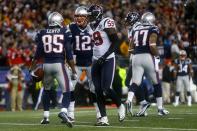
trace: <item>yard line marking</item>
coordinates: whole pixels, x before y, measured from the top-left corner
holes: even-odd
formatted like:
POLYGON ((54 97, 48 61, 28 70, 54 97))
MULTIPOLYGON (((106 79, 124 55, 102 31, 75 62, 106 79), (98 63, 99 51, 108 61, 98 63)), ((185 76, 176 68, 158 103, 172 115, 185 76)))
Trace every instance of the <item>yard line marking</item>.
POLYGON ((167 118, 171 120, 183 119, 185 118, 167 118))
POLYGON ((139 122, 139 120, 123 120, 125 121, 129 121, 130 123, 130 121, 135 122, 139 122))
MULTIPOLYGON (((190 129, 186 128, 188 129, 180 128, 172 128, 156 127, 131 127, 115 126, 102 126, 86 125, 74 125, 74 127, 82 127, 97 128, 112 128, 127 129, 143 129, 148 130, 146 129, 157 130, 168 130, 183 131, 197 131, 197 129, 190 129)), ((16 125, 21 126, 33 126, 37 125, 42 126, 44 126, 40 124, 26 123, 0 123, 0 125, 11 125, 18 126, 16 125)), ((66 126, 62 124, 63 125, 52 125, 55 126, 66 126)))

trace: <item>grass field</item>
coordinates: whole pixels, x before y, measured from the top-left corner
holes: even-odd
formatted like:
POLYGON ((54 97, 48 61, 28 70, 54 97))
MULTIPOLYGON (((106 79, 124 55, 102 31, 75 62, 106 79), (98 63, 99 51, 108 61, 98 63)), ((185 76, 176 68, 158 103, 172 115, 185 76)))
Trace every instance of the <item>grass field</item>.
MULTIPOLYGON (((150 107, 148 111, 149 116, 140 118, 138 117, 127 117, 124 122, 120 123, 117 118, 117 110, 114 108, 109 108, 108 111, 110 126, 106 127, 95 127, 94 125, 96 120, 95 117, 95 113, 94 109, 87 108, 76 108, 76 120, 74 128, 69 128, 65 125, 61 124, 57 116, 59 110, 55 109, 51 110, 50 123, 49 125, 40 125, 40 121, 42 118, 42 110, 35 111, 11 112, 0 112, 0 131, 68 131, 66 130, 73 131, 129 131, 184 131, 197 131, 197 105, 193 105, 192 107, 187 107, 186 105, 182 105, 178 107, 174 107, 169 105, 165 107, 171 112, 168 116, 157 116, 157 112, 156 107, 150 107)), ((134 111, 137 111, 138 107, 134 107, 134 111)))

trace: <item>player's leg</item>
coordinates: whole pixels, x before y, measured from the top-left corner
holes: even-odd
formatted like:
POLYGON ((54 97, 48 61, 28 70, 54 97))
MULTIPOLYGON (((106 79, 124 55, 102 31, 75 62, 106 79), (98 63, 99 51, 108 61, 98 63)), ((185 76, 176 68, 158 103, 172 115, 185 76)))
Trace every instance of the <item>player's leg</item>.
POLYGON ((115 58, 111 58, 109 59, 102 65, 101 76, 101 86, 105 94, 111 98, 112 100, 116 105, 118 107, 119 121, 123 121, 125 117, 125 108, 123 104, 121 103, 121 99, 112 88, 112 84, 114 76, 115 70, 115 58))
POLYGON ((101 117, 101 116, 98 106, 96 97, 95 88, 92 80, 91 73, 91 67, 86 67, 86 73, 89 85, 90 91, 91 96, 93 101, 93 105, 95 106, 96 114, 97 121, 99 121, 101 117))
POLYGON ((182 77, 181 76, 177 76, 176 85, 176 89, 175 98, 175 102, 173 104, 174 106, 178 106, 179 104, 180 92, 182 88, 183 84, 182 77))
POLYGON ((151 55, 147 55, 147 56, 146 60, 147 59, 146 63, 143 64, 145 70, 145 74, 147 74, 147 77, 152 81, 154 89, 154 96, 156 97, 156 101, 158 110, 158 115, 165 115, 169 113, 167 110, 165 110, 163 106, 162 91, 161 83, 160 82, 158 72, 156 72, 155 65, 155 60, 151 55))
POLYGON ((50 114, 49 110, 50 106, 50 90, 52 86, 53 82, 53 77, 51 72, 52 70, 51 68, 52 66, 48 64, 43 64, 44 72, 43 85, 44 89, 42 98, 44 113, 44 118, 41 122, 41 124, 48 124, 49 122, 49 118, 50 114))
POLYGON ((185 88, 187 91, 187 104, 188 106, 192 106, 192 101, 191 92, 190 85, 190 81, 191 77, 190 80, 188 75, 186 76, 184 76, 183 79, 183 84, 185 88))
MULTIPOLYGON (((129 85, 129 89, 128 96, 126 103, 132 102, 133 100, 133 98, 138 88, 141 88, 138 86, 140 86, 144 72, 144 70, 141 64, 141 62, 145 60, 143 56, 140 55, 142 54, 137 54, 139 55, 134 55, 132 59, 132 84, 129 85)), ((140 93, 139 95, 141 95, 140 93)))
MULTIPOLYGON (((71 80, 71 76, 70 78, 71 74, 71 70, 68 69, 68 67, 64 67, 66 68, 66 72, 68 73, 69 84, 70 88, 70 103, 68 109, 68 115, 71 121, 74 122, 75 117, 74 113, 75 107, 75 95, 74 94, 75 86, 77 82, 77 80, 71 80)), ((79 68, 76 68, 77 74, 79 74, 78 69, 79 68)))
POLYGON ((68 116, 68 109, 70 102, 70 91, 69 80, 64 64, 58 63, 55 66, 54 64, 54 68, 56 68, 55 73, 54 75, 59 84, 59 85, 62 90, 63 96, 62 103, 62 107, 60 113, 59 112, 58 117, 62 119, 62 122, 66 124, 68 127, 72 127, 73 125, 71 120, 68 116))
POLYGON ((96 125, 109 125, 107 116, 106 112, 105 103, 105 98, 103 94, 103 91, 101 87, 101 69, 100 65, 99 65, 94 62, 93 63, 91 71, 91 76, 95 76, 93 77, 92 78, 92 79, 95 89, 96 96, 97 102, 101 116, 101 120, 98 124, 97 122, 96 125))

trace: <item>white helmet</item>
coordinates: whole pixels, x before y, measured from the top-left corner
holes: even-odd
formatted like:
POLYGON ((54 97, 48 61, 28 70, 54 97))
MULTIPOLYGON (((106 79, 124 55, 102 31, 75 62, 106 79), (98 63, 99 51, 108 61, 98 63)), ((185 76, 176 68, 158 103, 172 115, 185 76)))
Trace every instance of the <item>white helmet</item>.
POLYGON ((80 6, 75 10, 74 19, 77 25, 81 27, 85 27, 87 25, 88 21, 87 16, 88 18, 88 14, 87 9, 85 6, 80 6))
POLYGON ((154 23, 156 19, 153 13, 149 12, 147 12, 143 14, 141 18, 141 20, 143 23, 154 24, 154 23))
POLYGON ((61 14, 57 12, 53 12, 49 14, 48 17, 48 25, 51 26, 58 26, 63 27, 63 24, 62 24, 64 20, 61 14))
POLYGON ((185 50, 180 50, 180 51, 179 55, 186 56, 187 56, 187 54, 185 50))
POLYGON ((87 16, 88 15, 87 8, 84 6, 79 6, 75 11, 75 15, 82 15, 87 16))

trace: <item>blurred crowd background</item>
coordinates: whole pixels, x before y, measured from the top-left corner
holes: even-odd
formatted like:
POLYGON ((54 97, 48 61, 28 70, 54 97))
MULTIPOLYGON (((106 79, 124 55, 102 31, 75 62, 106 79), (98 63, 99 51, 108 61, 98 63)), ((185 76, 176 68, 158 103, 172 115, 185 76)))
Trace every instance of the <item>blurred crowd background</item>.
MULTIPOLYGON (((186 50, 188 57, 191 58, 194 65, 197 64, 197 0, 187 0, 189 1, 181 0, 96 0, 34 0, 0 0, 0 73, 5 69, 10 69, 14 65, 19 65, 23 69, 27 69, 30 65, 30 63, 35 51, 36 45, 33 39, 36 31, 46 27, 47 25, 47 14, 51 11, 56 11, 60 12, 63 16, 65 20, 65 25, 73 21, 74 12, 76 8, 80 5, 88 6, 92 3, 98 3, 104 7, 104 15, 113 18, 116 22, 118 34, 119 38, 121 41, 118 54, 118 66, 127 68, 129 61, 128 43, 127 34, 127 29, 124 22, 124 18, 129 11, 137 11, 141 14, 146 11, 149 11, 154 13, 157 19, 156 23, 160 30, 160 36, 158 46, 159 50, 162 60, 161 65, 169 64, 173 59, 177 58, 180 49, 186 50)), ((25 85, 28 87, 28 84, 25 85)))

